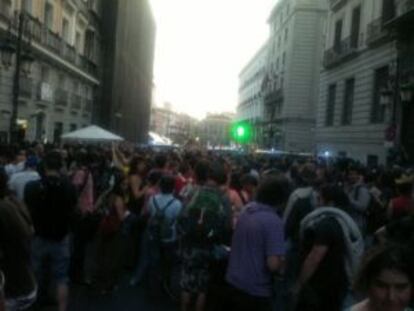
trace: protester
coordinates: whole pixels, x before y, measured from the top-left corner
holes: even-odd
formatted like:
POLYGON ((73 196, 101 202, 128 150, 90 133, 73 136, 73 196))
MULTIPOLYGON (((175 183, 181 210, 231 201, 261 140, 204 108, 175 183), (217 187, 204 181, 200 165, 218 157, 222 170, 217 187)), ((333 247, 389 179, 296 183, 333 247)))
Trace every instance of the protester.
POLYGON ((413 188, 414 176, 409 176, 404 174, 400 178, 396 179, 395 184, 396 182, 397 188, 398 196, 392 199, 389 205, 388 210, 388 215, 391 220, 396 220, 414 213, 414 203, 412 195, 413 193, 413 188))
POLYGON ((276 213, 276 207, 284 204, 288 196, 288 180, 280 177, 269 177, 260 184, 255 200, 247 205, 240 217, 232 241, 230 259, 226 278, 231 287, 229 295, 230 302, 229 309, 234 310, 271 310, 272 280, 272 275, 281 269, 285 250, 283 228, 283 222, 276 213))
POLYGON ((39 180, 40 176, 37 171, 38 161, 37 157, 31 154, 26 160, 25 164, 25 168, 23 171, 12 174, 10 178, 8 186, 11 191, 14 192, 17 198, 20 202, 24 202, 24 191, 26 186, 30 181, 39 180))
POLYGON ((7 187, 7 176, 3 169, 0 172, 0 284, 0 311, 2 299, 7 311, 16 311, 26 309, 32 305, 36 299, 37 289, 34 273, 32 269, 30 261, 31 247, 31 240, 33 233, 33 229, 30 216, 26 208, 13 197, 9 195, 7 187))
POLYGON ((363 168, 356 166, 351 166, 348 171, 348 183, 347 192, 351 203, 350 208, 350 215, 355 221, 358 225, 363 235, 367 235, 367 211, 371 200, 371 196, 369 191, 367 187, 364 182, 364 172, 363 168))
POLYGON ((193 297, 195 297, 195 307, 197 311, 201 311, 205 309, 207 293, 210 276, 209 270, 213 251, 215 247, 228 242, 230 236, 231 222, 231 211, 229 202, 221 188, 227 181, 226 173, 224 169, 221 165, 215 163, 207 166, 207 176, 205 185, 198 187, 193 193, 189 201, 185 206, 180 222, 180 228, 182 236, 182 272, 180 284, 182 289, 181 306, 182 311, 190 310, 190 305, 193 297))
POLYGON ((412 306, 414 277, 413 260, 412 250, 393 245, 382 246, 369 251, 361 265, 358 277, 356 278, 355 287, 356 291, 366 297, 366 299, 352 307, 350 311, 410 311, 412 306))
POLYGON ((343 308, 359 259, 362 254, 364 245, 361 233, 356 224, 348 214, 341 209, 346 203, 346 196, 338 186, 325 186, 320 193, 321 198, 319 206, 316 210, 305 217, 301 223, 300 269, 292 290, 292 304, 293 310, 326 310, 339 311, 343 308))
POLYGON ((169 289, 172 266, 176 260, 176 253, 178 246, 177 224, 178 218, 181 212, 182 206, 181 202, 173 196, 175 185, 175 178, 171 175, 164 175, 160 181, 160 193, 155 195, 149 199, 149 213, 150 213, 147 232, 149 241, 149 261, 152 271, 156 270, 156 273, 161 276, 164 288, 169 289))
POLYGON ((57 285, 56 291, 59 311, 65 311, 67 306, 69 289, 68 284, 68 273, 70 258, 70 248, 69 237, 71 222, 73 221, 77 200, 77 193, 75 187, 71 184, 69 180, 61 176, 59 172, 62 166, 62 160, 60 154, 56 152, 49 152, 44 159, 45 176, 39 181, 32 181, 26 186, 25 193, 25 201, 32 217, 35 231, 35 237, 33 241, 32 248, 33 264, 39 285, 39 295, 46 295, 48 289, 44 287, 45 277, 48 275, 44 265, 47 258, 51 258, 51 274, 57 285))

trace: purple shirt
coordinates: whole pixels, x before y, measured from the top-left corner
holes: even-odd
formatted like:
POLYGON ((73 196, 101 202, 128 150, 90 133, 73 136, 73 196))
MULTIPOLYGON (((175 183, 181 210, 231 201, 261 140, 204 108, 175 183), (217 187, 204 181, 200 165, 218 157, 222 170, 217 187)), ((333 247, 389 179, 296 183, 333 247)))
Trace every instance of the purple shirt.
POLYGON ((285 253, 283 223, 272 207, 255 202, 251 202, 246 208, 240 217, 233 236, 229 265, 227 271, 226 279, 233 286, 253 296, 264 297, 270 297, 272 288, 272 278, 271 273, 267 267, 267 258, 270 256, 283 256, 285 253))

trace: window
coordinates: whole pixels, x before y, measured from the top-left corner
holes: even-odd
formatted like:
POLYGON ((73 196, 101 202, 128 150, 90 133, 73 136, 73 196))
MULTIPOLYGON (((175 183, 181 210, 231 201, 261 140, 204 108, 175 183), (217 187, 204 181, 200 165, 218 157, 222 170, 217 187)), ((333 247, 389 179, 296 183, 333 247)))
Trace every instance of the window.
POLYGON ((78 52, 81 52, 81 33, 77 31, 75 37, 75 47, 78 52))
POLYGON ((336 51, 340 51, 341 46, 342 34, 342 30, 343 22, 342 20, 338 20, 335 25, 335 31, 334 44, 334 48, 336 51))
POLYGON ((288 39, 288 28, 286 28, 285 31, 285 36, 284 39, 286 43, 288 39))
POLYGON ((11 16, 12 14, 12 0, 0 0, 0 11, 5 13, 4 14, 7 16, 11 16))
POLYGON ((351 47, 356 48, 358 47, 359 43, 360 22, 361 20, 361 7, 359 6, 353 9, 352 17, 351 34, 351 47))
POLYGON ((50 72, 48 68, 43 66, 41 69, 41 78, 42 82, 49 83, 50 81, 50 72))
POLYGON ((34 0, 23 0, 22 7, 22 8, 26 13, 31 14, 32 14, 32 1, 34 0))
POLYGON ((385 106, 380 104, 381 91, 386 88, 388 83, 389 77, 389 70, 388 66, 386 66, 376 70, 374 74, 373 95, 373 100, 371 110, 371 123, 383 123, 385 116, 385 106))
POLYGON ((70 41, 70 28, 68 19, 64 18, 62 24, 62 36, 65 41, 69 43, 70 41))
POLYGON ((65 76, 63 74, 59 74, 58 77, 58 88, 59 88, 63 90, 65 89, 66 81, 65 76))
POLYGON ((395 0, 383 0, 382 3, 382 15, 383 23, 389 21, 395 17, 396 13, 396 9, 395 0))
POLYGON ((328 87, 328 96, 327 103, 326 114, 325 125, 328 126, 332 126, 334 122, 335 103, 336 101, 336 84, 333 84, 328 87))
POLYGON ((44 21, 48 28, 52 30, 53 30, 53 26, 54 10, 53 6, 48 2, 45 3, 44 14, 44 21))
POLYGON ((286 59, 286 53, 284 52, 282 56, 282 60, 283 68, 285 67, 286 59))
POLYGON ((350 125, 352 121, 353 106, 354 98, 355 79, 354 78, 346 80, 345 85, 345 90, 343 107, 342 116, 342 125, 350 125))
POLYGON ((77 124, 73 123, 71 123, 70 126, 69 131, 70 129, 70 132, 77 130, 77 124))

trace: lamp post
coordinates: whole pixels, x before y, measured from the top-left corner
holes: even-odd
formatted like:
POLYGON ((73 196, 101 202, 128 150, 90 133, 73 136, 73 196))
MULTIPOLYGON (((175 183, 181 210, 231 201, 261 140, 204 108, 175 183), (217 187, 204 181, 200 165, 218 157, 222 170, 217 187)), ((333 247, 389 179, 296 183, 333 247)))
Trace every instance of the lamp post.
POLYGON ((13 34, 12 27, 13 22, 11 21, 6 39, 0 46, 2 62, 7 67, 11 66, 14 53, 15 55, 15 64, 13 80, 12 103, 12 107, 9 128, 9 142, 13 143, 17 140, 16 130, 18 115, 18 104, 20 88, 20 77, 22 70, 24 74, 29 74, 31 69, 31 65, 34 59, 30 52, 29 53, 31 42, 31 37, 29 33, 25 34, 25 28, 27 24, 26 15, 22 12, 17 12, 17 34, 13 34), (27 45, 27 49, 24 48, 24 40, 23 35, 26 35, 28 43, 27 45))

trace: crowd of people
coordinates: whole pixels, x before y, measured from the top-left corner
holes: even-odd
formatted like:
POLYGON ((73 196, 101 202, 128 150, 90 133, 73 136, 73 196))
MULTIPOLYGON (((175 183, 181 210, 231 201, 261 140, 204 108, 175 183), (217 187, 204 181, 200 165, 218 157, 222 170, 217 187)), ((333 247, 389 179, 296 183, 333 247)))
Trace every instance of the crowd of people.
POLYGON ((267 155, 219 153, 198 149, 159 151, 123 146, 74 145, 60 146, 34 144, 0 147, 0 311, 10 311, 40 308, 50 300, 50 289, 54 290, 54 299, 60 311, 67 310, 71 288, 83 285, 99 295, 112 294, 121 284, 148 289, 148 294, 179 301, 180 310, 209 310, 366 311, 408 311, 413 305, 414 268, 413 263, 414 229, 413 170, 401 167, 366 167, 352 160, 286 156, 272 157, 267 155))

